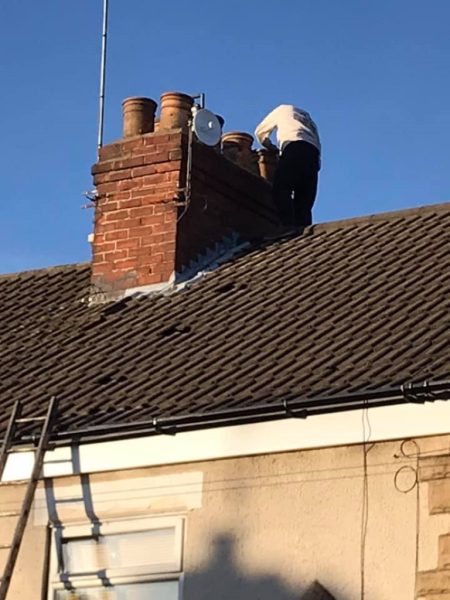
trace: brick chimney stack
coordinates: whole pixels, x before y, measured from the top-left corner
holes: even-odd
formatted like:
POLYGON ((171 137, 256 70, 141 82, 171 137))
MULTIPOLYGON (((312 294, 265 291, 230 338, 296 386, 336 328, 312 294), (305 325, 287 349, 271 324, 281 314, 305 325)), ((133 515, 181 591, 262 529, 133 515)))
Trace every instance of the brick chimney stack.
POLYGON ((206 259, 215 253, 220 254, 231 240, 240 243, 272 233, 279 226, 271 201, 270 185, 258 173, 257 156, 251 149, 252 138, 246 133, 232 143, 241 143, 237 164, 195 139, 192 144, 191 189, 185 189, 187 179, 188 129, 193 99, 185 94, 172 92, 161 95, 158 131, 154 131, 156 102, 147 98, 127 98, 123 104, 123 138, 100 149, 99 162, 92 168, 97 194, 95 206, 92 271, 93 297, 111 300, 133 293, 163 290, 173 285, 183 273, 204 269, 206 259))

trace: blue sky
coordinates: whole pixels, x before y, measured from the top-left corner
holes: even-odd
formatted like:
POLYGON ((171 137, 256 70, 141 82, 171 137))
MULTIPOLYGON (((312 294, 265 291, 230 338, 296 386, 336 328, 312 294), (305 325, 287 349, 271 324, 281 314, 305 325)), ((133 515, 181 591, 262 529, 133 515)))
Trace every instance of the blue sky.
MULTIPOLYGON (((281 102, 291 102, 309 110, 319 127, 323 145, 323 167, 315 210, 315 221, 326 221, 450 200, 449 140, 450 136, 450 1, 444 0, 281 0, 186 1, 110 0, 110 9, 105 142, 121 137, 121 100, 127 96, 142 95, 158 99, 162 91, 206 92, 207 106, 226 117, 225 130, 252 130, 265 113, 281 102)), ((0 4, 1 137, 0 152, 2 185, 0 255, 0 273, 89 260, 91 251, 86 239, 92 228, 92 209, 82 209, 84 191, 92 188, 90 169, 96 155, 100 39, 102 0, 25 0, 0 4)))

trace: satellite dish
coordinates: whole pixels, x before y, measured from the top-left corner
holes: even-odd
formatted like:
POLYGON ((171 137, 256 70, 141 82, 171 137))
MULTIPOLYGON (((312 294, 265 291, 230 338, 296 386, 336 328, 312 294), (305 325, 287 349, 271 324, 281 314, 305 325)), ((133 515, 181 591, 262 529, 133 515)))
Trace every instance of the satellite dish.
POLYGON ((193 118, 192 129, 201 143, 210 146, 214 146, 218 144, 221 138, 222 130, 219 120, 215 114, 206 109, 200 109, 195 111, 193 118))

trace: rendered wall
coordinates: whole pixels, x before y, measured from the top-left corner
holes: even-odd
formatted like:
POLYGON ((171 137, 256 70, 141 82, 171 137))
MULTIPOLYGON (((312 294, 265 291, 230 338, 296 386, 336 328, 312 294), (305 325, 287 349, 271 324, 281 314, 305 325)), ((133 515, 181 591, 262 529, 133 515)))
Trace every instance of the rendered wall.
MULTIPOLYGON (((414 598, 417 560, 419 571, 435 569, 438 562, 438 537, 450 530, 450 514, 430 515, 428 483, 422 480, 415 488, 416 448, 412 442, 376 443, 368 452, 368 513, 366 542, 362 545, 363 468, 363 450, 361 445, 267 455, 91 475, 89 479, 95 512, 100 518, 137 514, 186 514, 184 557, 184 600, 230 599, 297 600, 313 580, 319 580, 338 600, 361 600, 361 546, 365 546, 365 599, 381 600, 414 598), (417 558, 416 547, 416 527, 417 501, 420 529, 417 558)), ((40 599, 46 520, 40 493, 31 519, 8 600, 40 599)), ((421 455, 449 454, 450 435, 418 440, 421 455)), ((70 496, 80 484, 79 478, 64 477, 54 481, 55 497, 70 496)), ((20 487, 16 485, 0 488, 0 510, 12 509, 20 487)), ((64 502, 58 516, 68 522, 86 515, 83 507, 64 502)))

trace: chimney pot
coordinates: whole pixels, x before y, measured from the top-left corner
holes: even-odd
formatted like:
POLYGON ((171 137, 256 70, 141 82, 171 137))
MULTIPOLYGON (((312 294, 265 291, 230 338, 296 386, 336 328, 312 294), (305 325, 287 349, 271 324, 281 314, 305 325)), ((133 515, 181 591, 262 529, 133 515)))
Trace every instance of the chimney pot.
POLYGON ((274 176, 278 161, 278 157, 277 152, 266 149, 261 149, 257 151, 259 173, 261 177, 270 182, 273 182, 274 176))
POLYGON ((222 136, 222 146, 224 156, 237 164, 241 167, 253 172, 255 171, 254 164, 254 157, 252 149, 252 145, 254 140, 251 134, 244 132, 228 132, 222 136))
POLYGON ((122 104, 123 110, 123 137, 125 138, 146 133, 153 132, 154 128, 154 121, 157 104, 153 99, 142 97, 131 97, 124 100, 122 104))
POLYGON ((178 92, 167 92, 161 95, 160 107, 159 130, 167 130, 179 128, 186 129, 191 116, 191 111, 193 104, 193 98, 186 94, 178 92))

